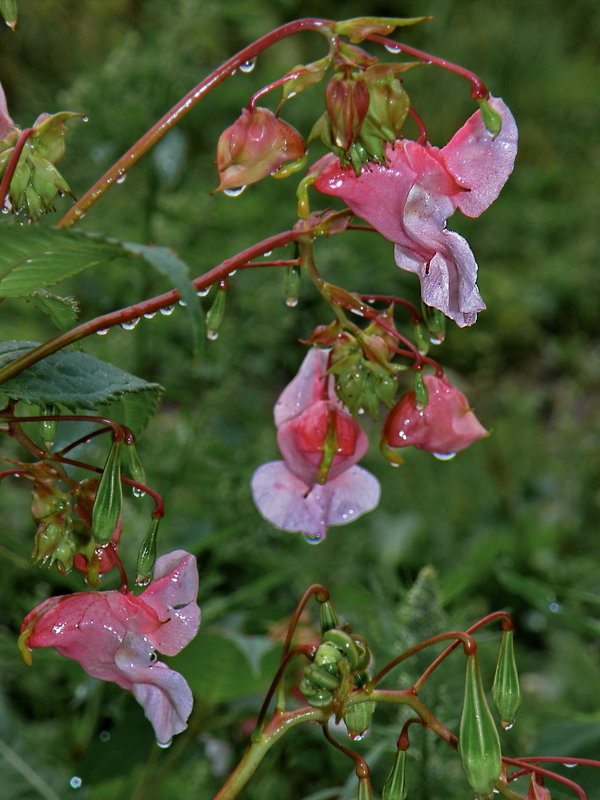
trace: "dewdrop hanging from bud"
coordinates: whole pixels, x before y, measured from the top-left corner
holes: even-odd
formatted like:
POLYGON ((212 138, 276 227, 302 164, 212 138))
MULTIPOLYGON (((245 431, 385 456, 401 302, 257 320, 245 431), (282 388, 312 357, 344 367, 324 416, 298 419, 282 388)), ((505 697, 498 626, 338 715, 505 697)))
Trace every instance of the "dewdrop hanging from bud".
POLYGON ((122 439, 113 442, 106 462, 97 492, 92 513, 92 527, 94 540, 100 544, 105 544, 109 542, 117 525, 121 511, 122 503, 121 468, 121 451, 122 439))
POLYGON ((144 468, 141 462, 134 442, 127 442, 125 448, 128 470, 133 480, 141 484, 145 484, 146 481, 144 468))
POLYGON ((466 656, 466 675, 464 701, 459 731, 459 750, 464 771, 468 782, 475 793, 486 798, 491 795, 502 768, 501 750, 497 729, 487 703, 481 679, 478 657, 475 653, 466 656))
POLYGON ((507 730, 513 725, 521 700, 519 681, 514 653, 513 630, 503 630, 492 690, 492 698, 499 715, 502 729, 507 730))
POLYGON ((223 282, 219 286, 213 303, 206 316, 206 336, 209 340, 213 341, 217 339, 219 334, 219 330, 224 316, 226 305, 226 301, 227 285, 223 282))

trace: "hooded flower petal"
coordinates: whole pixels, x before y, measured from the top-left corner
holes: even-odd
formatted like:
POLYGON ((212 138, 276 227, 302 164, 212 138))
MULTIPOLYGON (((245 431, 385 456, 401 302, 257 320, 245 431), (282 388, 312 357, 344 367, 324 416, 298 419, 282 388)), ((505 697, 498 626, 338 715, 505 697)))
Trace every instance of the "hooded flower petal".
POLYGON ((168 742, 173 735, 183 730, 191 709, 191 693, 183 677, 155 659, 155 649, 168 654, 176 653, 195 636, 200 621, 194 593, 197 585, 195 559, 184 551, 177 551, 156 560, 155 580, 141 596, 115 591, 78 593, 48 599, 28 614, 21 627, 23 642, 28 649, 52 646, 63 655, 77 661, 93 677, 114 682, 133 693, 142 704, 160 742, 168 742))
POLYGON ((296 375, 283 391, 275 404, 274 413, 276 427, 306 410, 311 404, 325 396, 330 382, 326 374, 330 350, 312 346, 305 357, 296 375))
POLYGON ((461 326, 475 323, 477 312, 486 308, 476 286, 477 265, 467 242, 457 234, 446 230, 446 221, 458 207, 468 216, 479 216, 496 197, 511 172, 516 152, 517 132, 512 114, 500 99, 491 98, 489 103, 502 117, 502 129, 495 138, 485 128, 480 111, 476 112, 443 149, 403 139, 386 148, 387 165, 367 164, 357 177, 352 169, 343 167, 338 159, 327 155, 312 168, 318 174, 313 186, 324 193, 340 197, 354 213, 370 223, 378 232, 396 244, 395 255, 398 266, 420 276, 423 301, 440 310, 461 326))
POLYGON ((254 501, 262 516, 277 527, 287 531, 301 532, 318 541, 326 536, 327 526, 347 524, 372 509, 379 503, 380 487, 376 478, 364 469, 355 465, 322 486, 315 483, 312 487, 292 473, 282 461, 275 461, 263 465, 256 470, 251 483, 254 501))
POLYGON ((412 446, 443 456, 450 456, 467 447, 475 441, 488 435, 471 410, 467 398, 443 376, 425 375, 424 380, 428 393, 428 404, 422 409, 416 406, 414 390, 409 392, 391 409, 384 424, 383 437, 387 444, 392 447, 412 446))
POLYGON ((0 142, 15 130, 14 123, 9 114, 7 104, 6 97, 2 86, 0 82, 0 142))

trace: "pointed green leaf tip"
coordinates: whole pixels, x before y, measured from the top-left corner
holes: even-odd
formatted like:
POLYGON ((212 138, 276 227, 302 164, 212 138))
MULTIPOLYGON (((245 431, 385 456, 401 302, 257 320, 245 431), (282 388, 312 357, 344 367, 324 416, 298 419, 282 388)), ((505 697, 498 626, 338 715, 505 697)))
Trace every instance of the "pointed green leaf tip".
POLYGON ((0 0, 0 13, 2 14, 7 25, 13 30, 15 29, 17 20, 17 4, 16 0, 0 0))
POLYGON ((492 791, 501 771, 502 765, 500 744, 497 730, 486 700, 482 684, 477 654, 467 655, 464 702, 459 731, 459 750, 467 780, 474 792, 487 797, 492 791))
POLYGON ((504 630, 499 651, 494 681, 492 689, 492 697, 500 718, 500 723, 503 730, 507 730, 513 725, 521 700, 519 681, 514 653, 513 630, 504 630))
POLYGON ((413 25, 432 18, 426 17, 405 18, 360 17, 337 22, 334 27, 334 33, 347 37, 351 43, 359 43, 372 34, 387 35, 391 33, 398 27, 403 27, 413 25))
POLYGON ((102 545, 109 542, 117 525, 121 511, 122 503, 121 470, 121 451, 122 439, 113 442, 106 462, 95 500, 92 513, 92 528, 95 541, 102 545))
POLYGON ((404 800, 407 798, 406 777, 406 750, 402 749, 397 749, 393 765, 385 783, 382 794, 382 800, 404 800))

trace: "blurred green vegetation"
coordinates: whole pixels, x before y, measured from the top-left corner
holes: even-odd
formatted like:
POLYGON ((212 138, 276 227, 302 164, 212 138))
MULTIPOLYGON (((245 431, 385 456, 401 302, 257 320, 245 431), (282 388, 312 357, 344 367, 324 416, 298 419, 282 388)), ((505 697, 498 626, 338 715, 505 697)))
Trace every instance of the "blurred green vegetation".
MULTIPOLYGON (((265 269, 239 274, 232 280, 223 332, 194 359, 184 311, 84 342, 86 351, 166 388, 164 403, 139 444, 150 482, 168 502, 160 549, 185 548, 198 555, 203 626, 197 640, 176 659, 197 695, 191 726, 168 751, 157 751, 142 712, 128 693, 93 680, 55 652, 35 651, 32 668, 22 666, 14 643, 22 617, 47 595, 82 589, 79 576, 36 571, 27 562, 33 535, 27 487, 6 481, 2 484, 0 554, 0 664, 0 779, 6 800, 75 797, 95 800, 211 797, 241 753, 278 655, 268 634, 289 615, 302 592, 312 581, 326 583, 340 612, 371 644, 380 667, 400 649, 442 629, 466 626, 499 607, 515 614, 524 699, 516 727, 504 737, 505 752, 596 756, 600 745, 600 580, 598 535, 598 374, 598 180, 600 115, 597 100, 600 12, 594 0, 557 4, 491 0, 321 3, 314 0, 173 0, 20 0, 18 32, 1 31, 0 74, 14 119, 25 128, 41 111, 72 110, 88 114, 89 124, 72 123, 62 169, 77 196, 180 97, 227 56, 277 25, 299 16, 432 15, 435 20, 403 31, 401 39, 477 71, 494 94, 508 101, 520 127, 520 150, 514 174, 497 203, 479 220, 452 218, 450 227, 467 235, 480 265, 479 286, 489 308, 473 329, 452 329, 436 354, 493 434, 446 464, 424 452, 410 452, 402 469, 390 470, 373 450, 363 462, 383 482, 380 508, 346 528, 333 528, 324 544, 310 548, 299 536, 274 530, 255 511, 247 484, 256 465, 277 457, 271 405, 302 359, 300 340, 328 317, 307 286, 295 311, 284 306, 282 275, 265 269), (437 585, 431 573, 408 593, 423 566, 431 564, 439 575, 437 585)), ((258 239, 288 227, 295 220, 294 181, 264 181, 236 199, 208 195, 217 182, 213 163, 216 140, 252 92, 294 66, 324 54, 321 37, 303 33, 263 54, 251 75, 239 73, 211 95, 85 217, 81 227, 134 241, 172 246, 198 274, 258 239)), ((269 756, 243 794, 243 798, 353 798, 356 790, 349 763, 310 728, 293 731, 269 756)), ((367 234, 351 233, 318 244, 317 256, 324 275, 352 290, 417 296, 416 280, 394 268, 390 244, 367 234)), ((405 84, 435 144, 443 144, 473 109, 466 83, 426 66, 406 73, 405 84)), ((105 266, 62 285, 81 300, 84 320, 170 288, 158 277, 105 266)), ((427 735, 415 734, 410 760, 410 798, 458 800, 470 795, 455 756, 427 735)), ((462 696, 462 666, 458 652, 436 674, 424 696, 447 726, 456 728, 462 696)), ((381 788, 399 731, 399 712, 382 709, 361 748, 381 788)), ((12 300, 2 304, 2 339, 44 339, 53 334, 49 324, 12 300)), ((150 507, 148 500, 128 499, 124 557, 131 569, 150 507)), ((307 135, 321 97, 315 88, 288 103, 284 117, 307 135)), ((499 637, 481 635, 489 685, 499 637)), ((600 777, 580 769, 568 771, 594 796, 600 794, 600 777)), ((409 664, 388 686, 406 685, 418 673, 409 664)), ((86 455, 101 462, 105 454, 98 443, 86 455)), ((552 787, 553 800, 568 796, 552 787)))

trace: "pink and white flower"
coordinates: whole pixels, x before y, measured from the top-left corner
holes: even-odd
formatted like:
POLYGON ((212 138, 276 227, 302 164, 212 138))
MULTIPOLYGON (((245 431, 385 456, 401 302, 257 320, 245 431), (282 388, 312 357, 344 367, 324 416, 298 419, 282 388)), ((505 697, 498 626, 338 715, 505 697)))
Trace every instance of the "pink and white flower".
POLYGON ((16 130, 14 123, 9 114, 7 104, 6 97, 2 86, 0 82, 0 141, 5 139, 16 130))
POLYGON ((194 557, 184 551, 175 551, 156 559, 153 582, 139 595, 115 590, 99 592, 93 591, 49 598, 30 612, 22 622, 20 643, 26 658, 29 650, 39 647, 53 647, 64 656, 76 660, 92 677, 114 682, 133 693, 153 726, 159 743, 168 744, 174 735, 184 730, 193 705, 192 693, 184 677, 156 659, 156 651, 169 655, 175 655, 196 636, 200 620, 200 610, 197 604, 198 576, 194 557))
POLYGON ((328 526, 346 524, 375 507, 379 501, 380 489, 377 478, 355 464, 368 449, 368 439, 355 420, 346 412, 335 394, 332 376, 326 375, 329 351, 313 347, 304 360, 297 375, 282 393, 274 408, 278 445, 284 460, 266 463, 255 471, 251 483, 254 500, 260 513, 274 525, 284 530, 303 532, 311 541, 320 541, 325 537, 328 526))
POLYGON ((478 311, 486 308, 476 285, 477 264, 468 243, 462 236, 446 229, 446 220, 457 208, 470 217, 479 216, 495 199, 512 171, 517 149, 517 128, 511 112, 501 99, 490 97, 489 104, 502 118, 501 132, 495 137, 486 129, 480 111, 475 112, 444 147, 439 148, 405 139, 387 145, 387 165, 373 163, 365 166, 357 177, 352 168, 346 168, 332 155, 325 156, 312 169, 318 173, 314 186, 323 193, 340 197, 356 215, 364 219, 386 238, 395 243, 395 259, 398 267, 419 275, 423 302, 440 310, 462 327, 475 323, 478 311))
POLYGON ((423 379, 428 392, 428 401, 423 409, 417 405, 414 391, 407 392, 390 411, 383 426, 383 441, 392 448, 411 446, 428 451, 439 457, 448 458, 488 434, 470 408, 467 398, 445 376, 427 375, 423 379))

